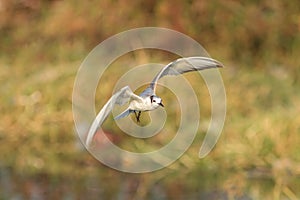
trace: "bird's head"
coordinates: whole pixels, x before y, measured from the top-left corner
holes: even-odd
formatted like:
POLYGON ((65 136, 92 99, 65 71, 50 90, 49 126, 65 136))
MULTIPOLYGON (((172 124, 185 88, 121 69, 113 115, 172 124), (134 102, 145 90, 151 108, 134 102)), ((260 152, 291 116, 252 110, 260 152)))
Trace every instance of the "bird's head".
POLYGON ((151 103, 155 108, 156 106, 156 108, 160 106, 164 107, 164 105, 162 103, 162 99, 160 97, 153 95, 151 96, 150 97, 151 103))

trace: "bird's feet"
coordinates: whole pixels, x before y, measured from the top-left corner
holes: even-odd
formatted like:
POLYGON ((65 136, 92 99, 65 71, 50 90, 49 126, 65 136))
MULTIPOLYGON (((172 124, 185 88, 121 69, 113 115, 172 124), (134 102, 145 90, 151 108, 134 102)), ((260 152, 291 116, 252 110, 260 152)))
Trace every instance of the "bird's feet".
POLYGON ((140 119, 141 111, 135 112, 137 111, 134 111, 137 122, 140 123, 140 119))

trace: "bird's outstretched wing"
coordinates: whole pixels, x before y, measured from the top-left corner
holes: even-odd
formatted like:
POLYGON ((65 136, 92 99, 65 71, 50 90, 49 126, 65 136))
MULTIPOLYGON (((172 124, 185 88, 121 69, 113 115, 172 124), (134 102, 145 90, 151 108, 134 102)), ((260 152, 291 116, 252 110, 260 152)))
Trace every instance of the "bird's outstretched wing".
POLYGON ((212 68, 218 68, 223 67, 222 63, 214 59, 206 57, 188 57, 186 58, 181 58, 174 61, 165 66, 154 78, 150 84, 150 86, 143 91, 140 96, 149 96, 155 94, 156 87, 157 83, 158 80, 163 77, 169 75, 177 75, 193 71, 197 71, 212 68))
POLYGON ((139 101, 142 101, 142 98, 134 94, 131 89, 127 86, 121 89, 113 95, 103 107, 97 115, 90 128, 87 137, 86 142, 86 146, 89 147, 97 130, 102 124, 111 112, 115 104, 122 105, 129 102, 131 98, 132 99, 139 101))

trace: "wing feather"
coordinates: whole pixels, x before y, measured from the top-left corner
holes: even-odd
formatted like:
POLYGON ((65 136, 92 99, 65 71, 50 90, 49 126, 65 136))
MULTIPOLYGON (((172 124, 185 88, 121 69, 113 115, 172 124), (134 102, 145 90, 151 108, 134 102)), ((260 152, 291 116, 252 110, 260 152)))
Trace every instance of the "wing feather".
POLYGON ((122 105, 129 102, 131 98, 132 99, 141 100, 141 97, 138 96, 133 93, 131 89, 127 86, 121 89, 113 95, 103 107, 97 115, 90 128, 88 133, 86 143, 87 147, 89 147, 97 130, 103 123, 111 112, 115 104, 122 105))
POLYGON ((177 75, 193 71, 197 71, 212 68, 218 68, 223 67, 223 64, 216 60, 211 58, 205 57, 189 57, 185 58, 181 58, 174 61, 168 64, 155 76, 150 85, 145 91, 148 90, 148 94, 151 88, 152 89, 152 93, 155 94, 156 86, 159 79, 165 76, 170 75, 177 75))

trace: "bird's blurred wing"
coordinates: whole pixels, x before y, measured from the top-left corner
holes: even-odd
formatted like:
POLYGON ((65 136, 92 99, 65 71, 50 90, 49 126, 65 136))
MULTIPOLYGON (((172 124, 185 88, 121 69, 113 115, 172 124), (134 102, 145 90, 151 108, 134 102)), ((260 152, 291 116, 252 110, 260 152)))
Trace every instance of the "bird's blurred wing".
POLYGON ((150 86, 147 87, 139 96, 143 97, 147 97, 153 95, 154 95, 154 91, 152 87, 151 88, 151 83, 150 86))
POLYGON ((185 58, 181 58, 174 61, 165 66, 155 77, 152 81, 150 85, 143 93, 147 91, 152 91, 153 95, 155 93, 156 85, 157 85, 157 81, 161 78, 168 75, 177 75, 193 71, 197 71, 212 68, 218 68, 223 67, 222 63, 214 59, 206 57, 189 57, 185 58))
POLYGON ((128 86, 125 87, 121 89, 113 95, 103 107, 97 115, 90 128, 87 136, 86 145, 88 147, 90 146, 94 136, 97 130, 102 124, 111 112, 115 105, 115 104, 122 105, 129 102, 131 99, 135 99, 135 100, 139 101, 143 100, 138 96, 134 94, 128 86))

